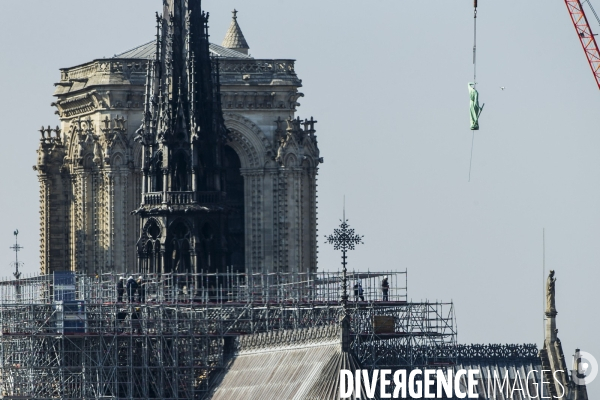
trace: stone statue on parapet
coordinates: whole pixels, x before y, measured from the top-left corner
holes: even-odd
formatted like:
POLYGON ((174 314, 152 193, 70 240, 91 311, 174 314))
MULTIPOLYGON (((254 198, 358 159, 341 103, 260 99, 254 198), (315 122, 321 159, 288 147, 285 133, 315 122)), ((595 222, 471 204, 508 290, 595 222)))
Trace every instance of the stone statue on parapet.
POLYGON ((555 271, 551 269, 546 283, 546 315, 556 315, 557 313, 555 305, 555 286, 556 278, 554 277, 555 271))

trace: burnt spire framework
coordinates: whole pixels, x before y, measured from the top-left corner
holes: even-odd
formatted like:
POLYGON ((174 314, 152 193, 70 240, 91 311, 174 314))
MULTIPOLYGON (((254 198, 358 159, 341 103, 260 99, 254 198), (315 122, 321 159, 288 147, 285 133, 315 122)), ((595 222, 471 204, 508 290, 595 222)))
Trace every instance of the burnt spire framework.
POLYGON ((165 3, 162 16, 157 15, 156 52, 154 60, 148 63, 143 121, 136 137, 142 144, 142 205, 136 212, 141 215, 141 234, 138 243, 138 268, 141 273, 190 273, 202 271, 223 271, 227 264, 227 213, 223 167, 223 150, 227 135, 220 103, 218 60, 212 60, 209 52, 208 13, 202 12, 200 0, 170 0, 165 3))

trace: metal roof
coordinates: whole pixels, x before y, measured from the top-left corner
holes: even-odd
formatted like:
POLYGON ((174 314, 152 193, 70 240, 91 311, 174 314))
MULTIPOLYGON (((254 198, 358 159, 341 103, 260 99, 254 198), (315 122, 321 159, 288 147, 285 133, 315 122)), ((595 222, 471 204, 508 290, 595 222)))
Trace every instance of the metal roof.
MULTIPOLYGON (((249 400, 277 400, 281 399, 308 400, 339 399, 340 369, 355 371, 361 368, 357 359, 351 351, 344 351, 340 337, 341 327, 330 326, 310 329, 286 330, 245 336, 240 338, 238 352, 212 394, 211 400, 236 400, 242 398, 249 400)), ((541 375, 542 365, 533 345, 459 345, 456 350, 460 353, 458 364, 445 366, 432 364, 431 369, 448 368, 456 373, 459 369, 478 370, 476 391, 481 398, 493 398, 493 391, 504 400, 501 392, 516 390, 525 393, 549 395, 548 386, 541 375), (506 378, 510 385, 501 390, 499 386, 506 378)), ((459 389, 466 393, 468 383, 462 378, 459 389)), ((404 365, 387 365, 392 370, 408 368, 404 365)), ((367 398, 364 386, 361 386, 361 399, 367 398)), ((379 387, 374 397, 379 400, 379 387)))
POLYGON ((240 354, 236 358, 211 400, 235 400, 240 399, 255 400, 306 399, 307 394, 323 372, 324 368, 330 360, 340 356, 340 345, 331 345, 292 349, 288 348, 257 353, 240 354))
MULTIPOLYGON (((288 330, 249 335, 240 338, 238 353, 224 375, 220 383, 213 392, 211 400, 236 400, 242 398, 246 400, 311 400, 338 399, 340 386, 340 368, 354 371, 360 368, 359 363, 352 353, 342 349, 340 326, 326 326, 317 328, 288 330)), ((362 386, 362 399, 367 398, 362 386)))
MULTIPOLYGON (((136 47, 120 54, 115 55, 113 58, 124 59, 122 58, 139 59, 149 59, 154 57, 156 46, 156 41, 152 41, 136 47)), ((228 58, 240 58, 251 59, 252 57, 232 49, 227 48, 211 43, 209 49, 211 55, 228 58)))

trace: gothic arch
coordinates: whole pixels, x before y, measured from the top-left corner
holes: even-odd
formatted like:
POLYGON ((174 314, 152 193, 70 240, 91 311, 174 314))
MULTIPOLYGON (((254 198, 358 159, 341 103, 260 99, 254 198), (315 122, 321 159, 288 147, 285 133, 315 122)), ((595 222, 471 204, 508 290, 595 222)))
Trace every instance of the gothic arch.
POLYGON ((125 156, 120 152, 116 152, 118 153, 113 154, 110 161, 110 164, 113 168, 118 169, 124 165, 125 156))
POLYGON ((194 234, 195 230, 193 224, 190 223, 187 219, 178 217, 169 223, 169 230, 172 230, 173 227, 177 225, 182 225, 186 228, 190 235, 190 240, 195 241, 195 236, 194 234))
POLYGON ((164 227, 160 220, 156 218, 150 218, 143 226, 142 236, 138 242, 138 253, 141 262, 140 267, 142 273, 159 273, 162 269, 162 252, 165 239, 164 234, 164 227))
POLYGON ((192 252, 195 247, 196 240, 192 224, 184 218, 177 218, 169 224, 169 233, 165 245, 165 249, 167 256, 165 266, 169 272, 176 272, 180 273, 185 272, 189 273, 193 272, 192 252))
POLYGON ((259 168, 265 165, 265 157, 272 153, 272 147, 269 140, 258 126, 248 119, 238 114, 226 113, 224 115, 226 127, 229 127, 231 140, 228 145, 234 149, 240 158, 242 168, 259 168))
POLYGON ((315 162, 313 158, 308 156, 304 156, 301 161, 301 166, 306 168, 311 169, 315 168, 315 162))
POLYGON ((88 152, 87 154, 83 156, 83 165, 84 169, 89 170, 91 170, 92 169, 94 165, 93 160, 93 156, 92 154, 88 152))
POLYGON ((134 166, 138 170, 142 168, 142 152, 143 146, 138 142, 134 142, 133 148, 134 166))
POLYGON ((67 136, 67 157, 68 157, 72 160, 76 160, 79 156, 79 142, 77 139, 77 135, 74 133, 70 133, 69 131, 69 135, 64 135, 67 136))
POLYGON ((151 218, 147 220, 142 229, 142 233, 141 237, 138 241, 137 246, 139 251, 143 251, 148 242, 156 242, 160 243, 164 245, 166 241, 166 238, 164 234, 165 231, 164 226, 159 219, 155 218, 151 218), (152 228, 154 227, 158 228, 158 233, 152 228))
POLYGON ((284 166, 287 167, 296 167, 297 165, 297 158, 295 154, 290 153, 285 156, 284 166))
POLYGON ((152 224, 156 224, 160 230, 159 235, 158 233, 157 237, 160 238, 164 237, 163 233, 164 231, 164 226, 159 219, 155 218, 149 218, 144 225, 143 230, 144 233, 147 233, 149 228, 152 224))
POLYGON ((174 152, 171 160, 170 161, 170 166, 172 174, 171 177, 171 190, 176 191, 188 191, 190 184, 189 179, 191 176, 191 165, 188 153, 182 149, 179 149, 174 152))

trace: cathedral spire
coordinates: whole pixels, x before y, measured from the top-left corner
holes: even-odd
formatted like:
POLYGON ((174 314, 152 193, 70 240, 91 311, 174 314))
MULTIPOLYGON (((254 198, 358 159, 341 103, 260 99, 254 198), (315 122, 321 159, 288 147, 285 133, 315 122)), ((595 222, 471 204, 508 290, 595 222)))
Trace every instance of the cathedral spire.
POLYGON ((140 273, 175 273, 222 272, 226 269, 228 252, 226 236, 227 228, 227 215, 225 177, 223 173, 223 147, 228 135, 221 110, 217 60, 211 60, 209 49, 208 22, 209 15, 201 10, 201 0, 166 0, 162 16, 158 16, 157 29, 156 58, 148 68, 145 113, 137 138, 142 143, 142 205, 135 212, 141 216, 141 230, 138 245, 138 269, 140 273))
POLYGON ((245 54, 248 54, 249 47, 247 42, 237 21, 237 15, 238 11, 234 9, 232 12, 233 16, 232 21, 223 41, 222 44, 223 47, 232 49, 245 54))

